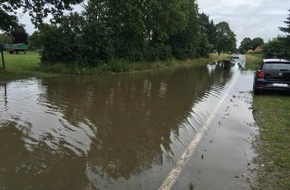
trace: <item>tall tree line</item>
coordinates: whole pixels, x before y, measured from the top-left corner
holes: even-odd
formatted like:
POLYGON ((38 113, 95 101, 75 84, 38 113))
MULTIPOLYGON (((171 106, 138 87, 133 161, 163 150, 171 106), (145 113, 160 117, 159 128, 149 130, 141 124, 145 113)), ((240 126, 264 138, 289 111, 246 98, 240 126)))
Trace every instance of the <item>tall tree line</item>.
POLYGON ((213 23, 205 14, 198 14, 198 6, 195 0, 90 0, 87 4, 83 13, 79 14, 73 13, 62 18, 58 24, 42 25, 39 33, 43 46, 42 62, 48 64, 53 64, 59 62, 74 64, 93 66, 109 62, 115 59, 124 59, 130 61, 143 61, 165 60, 174 58, 179 59, 186 59, 206 56, 215 49, 220 48, 219 52, 226 51, 231 51, 235 49, 235 35, 230 29, 227 23, 223 22, 224 29, 220 32, 222 38, 224 33, 230 32, 230 39, 229 43, 231 47, 223 49, 216 45, 218 41, 215 33, 217 29, 213 23))
MULTIPOLYGON (((103 63, 107 63, 113 60, 123 59, 129 61, 149 61, 175 59, 187 59, 201 57, 206 57, 211 51, 224 52, 235 51, 235 35, 231 30, 227 22, 222 22, 215 25, 206 14, 198 12, 197 0, 93 0, 85 1, 84 10, 82 13, 71 13, 65 16, 63 14, 63 10, 71 10, 71 5, 82 2, 82 0, 57 0, 53 1, 49 0, 8 0, 10 1, 0 0, 0 2, 6 2, 0 5, 0 29, 5 31, 10 34, 14 32, 18 36, 19 31, 12 31, 18 24, 16 10, 22 8, 23 12, 29 12, 32 21, 38 29, 30 38, 30 44, 37 48, 42 47, 42 63, 47 64, 61 63, 88 66, 97 66, 103 63), (50 14, 53 16, 51 20, 50 24, 45 24, 41 21, 50 14)), ((14 35, 13 39, 17 39, 14 35)))
POLYGON ((262 46, 264 44, 264 40, 263 39, 259 37, 255 38, 252 40, 251 38, 248 37, 244 38, 241 42, 240 47, 239 45, 239 50, 241 53, 245 53, 249 50, 255 50, 258 46, 262 46))

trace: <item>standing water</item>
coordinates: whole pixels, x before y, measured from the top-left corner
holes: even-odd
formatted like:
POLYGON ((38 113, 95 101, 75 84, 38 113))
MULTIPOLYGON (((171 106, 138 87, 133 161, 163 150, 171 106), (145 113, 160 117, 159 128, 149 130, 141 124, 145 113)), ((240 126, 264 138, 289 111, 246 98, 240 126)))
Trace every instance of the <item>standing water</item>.
POLYGON ((77 189, 158 189, 187 146, 201 128, 235 74, 237 69, 225 70, 218 64, 182 69, 143 73, 99 76, 44 78, 33 78, 25 80, 19 80, 0 84, 0 189, 77 189))

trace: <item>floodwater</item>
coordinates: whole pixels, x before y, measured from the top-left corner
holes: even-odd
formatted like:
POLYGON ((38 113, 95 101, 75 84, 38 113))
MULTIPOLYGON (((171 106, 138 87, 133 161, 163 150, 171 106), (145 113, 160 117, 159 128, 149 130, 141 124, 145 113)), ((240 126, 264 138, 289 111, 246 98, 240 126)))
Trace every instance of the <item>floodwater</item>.
POLYGON ((33 189, 42 190, 61 189, 80 190, 103 189, 130 190, 140 189, 149 190, 158 189, 196 134, 201 130, 209 115, 222 97, 226 95, 226 100, 211 125, 205 136, 177 180, 172 189, 249 189, 248 180, 252 177, 248 169, 249 163, 254 155, 251 145, 251 138, 256 133, 250 108, 252 96, 250 90, 252 72, 242 72, 235 66, 229 70, 225 70, 217 62, 206 66, 162 71, 130 74, 78 77, 36 78, 0 83, 0 189, 6 190, 33 189), (232 86, 234 80, 239 81, 232 86))

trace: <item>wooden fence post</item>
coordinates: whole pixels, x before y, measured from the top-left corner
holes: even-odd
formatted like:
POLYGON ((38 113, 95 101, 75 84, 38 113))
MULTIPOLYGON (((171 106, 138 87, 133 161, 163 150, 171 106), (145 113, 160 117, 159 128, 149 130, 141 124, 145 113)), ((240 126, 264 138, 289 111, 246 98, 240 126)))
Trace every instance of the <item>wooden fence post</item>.
POLYGON ((4 44, 0 44, 0 48, 2 60, 3 69, 5 72, 5 64, 3 50, 4 52, 4 44))

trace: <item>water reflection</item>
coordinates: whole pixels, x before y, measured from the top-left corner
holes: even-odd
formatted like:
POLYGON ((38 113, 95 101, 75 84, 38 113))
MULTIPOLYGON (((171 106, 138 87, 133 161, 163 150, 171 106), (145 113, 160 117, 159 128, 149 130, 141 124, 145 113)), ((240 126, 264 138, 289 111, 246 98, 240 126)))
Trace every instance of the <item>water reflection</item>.
POLYGON ((0 82, 0 88, 2 93, 3 91, 3 108, 2 109, 6 111, 7 107, 7 102, 8 104, 7 99, 7 83, 6 82, 2 84, 0 82))
MULTIPOLYGON (((40 79, 34 79, 12 82, 0 88, 6 88, 1 101, 0 132, 1 141, 0 148, 1 155, 0 162, 0 189, 17 189, 21 188, 36 189, 155 189, 161 184, 161 178, 178 157, 184 147, 178 145, 174 139, 185 141, 179 137, 179 128, 183 126, 185 121, 194 127, 195 131, 199 130, 198 124, 203 118, 196 116, 196 124, 187 119, 192 112, 199 113, 199 110, 191 110, 194 106, 206 96, 220 92, 216 89, 222 89, 233 74, 229 71, 224 71, 219 65, 215 64, 204 67, 174 70, 164 72, 144 73, 95 77, 71 77, 40 79)), ((193 137, 195 132, 188 134, 193 137)))

